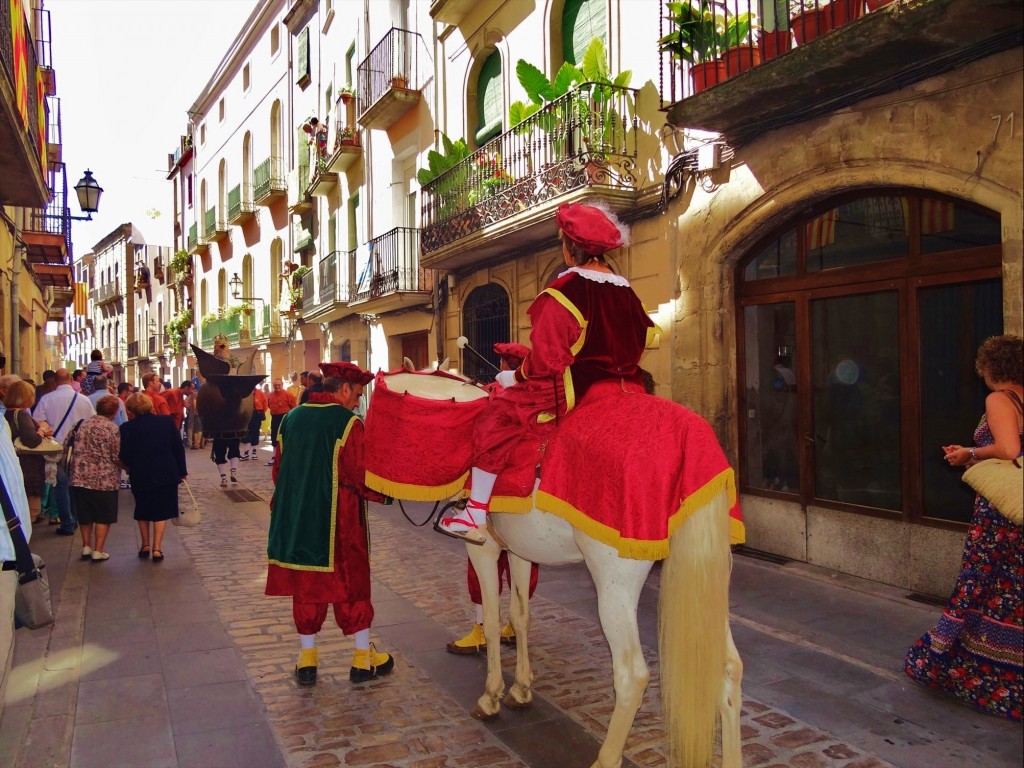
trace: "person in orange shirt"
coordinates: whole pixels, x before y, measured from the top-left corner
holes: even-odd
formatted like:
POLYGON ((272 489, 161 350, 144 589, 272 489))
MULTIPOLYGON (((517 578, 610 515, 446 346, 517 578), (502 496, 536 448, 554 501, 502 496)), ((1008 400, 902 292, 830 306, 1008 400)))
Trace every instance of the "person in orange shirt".
MULTIPOLYGON (((267 397, 269 411, 271 415, 271 442, 272 448, 276 448, 278 431, 285 414, 297 406, 296 397, 288 390, 284 389, 282 378, 275 378, 273 382, 273 389, 267 397)), ((273 454, 266 465, 271 467, 274 463, 273 454)))
POLYGON ((191 381, 186 379, 179 387, 170 389, 162 393, 170 412, 179 431, 181 430, 184 421, 185 405, 187 400, 193 391, 193 385, 191 381))
POLYGON ((153 414, 158 415, 171 415, 171 411, 164 396, 160 391, 161 386, 161 382, 158 374, 151 372, 147 372, 142 377, 143 392, 153 400, 153 414))
POLYGON ((241 456, 239 460, 257 460, 257 449, 260 439, 260 429, 263 422, 268 405, 268 397, 258 385, 253 390, 253 411, 248 426, 248 437, 244 440, 249 446, 241 456))

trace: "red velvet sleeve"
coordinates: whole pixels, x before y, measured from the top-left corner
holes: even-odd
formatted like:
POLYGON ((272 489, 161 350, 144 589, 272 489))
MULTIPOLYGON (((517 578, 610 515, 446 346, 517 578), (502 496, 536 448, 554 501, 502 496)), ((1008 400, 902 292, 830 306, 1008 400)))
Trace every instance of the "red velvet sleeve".
POLYGON ((362 420, 355 419, 351 427, 346 443, 338 455, 338 479, 339 485, 345 485, 354 489, 358 495, 367 500, 383 503, 388 499, 385 495, 371 489, 365 485, 364 437, 365 429, 362 420))
POLYGON ((527 379, 540 378, 558 378, 574 359, 571 349, 574 343, 578 340, 582 330, 574 315, 553 297, 542 293, 535 301, 530 310, 532 325, 531 338, 531 351, 516 373, 517 380, 521 382, 527 379))

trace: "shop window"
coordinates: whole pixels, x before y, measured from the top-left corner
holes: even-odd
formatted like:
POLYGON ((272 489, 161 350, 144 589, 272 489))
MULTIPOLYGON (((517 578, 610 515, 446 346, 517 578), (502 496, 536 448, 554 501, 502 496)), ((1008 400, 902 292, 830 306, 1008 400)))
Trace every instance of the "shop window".
POLYGON ((962 201, 905 190, 873 190, 826 201, 772 234, 737 265, 741 477, 744 490, 911 521, 967 522, 971 514, 971 493, 942 459, 941 444, 968 444, 984 406, 985 387, 973 371, 975 350, 986 337, 1002 332, 1000 220, 995 213, 962 201))

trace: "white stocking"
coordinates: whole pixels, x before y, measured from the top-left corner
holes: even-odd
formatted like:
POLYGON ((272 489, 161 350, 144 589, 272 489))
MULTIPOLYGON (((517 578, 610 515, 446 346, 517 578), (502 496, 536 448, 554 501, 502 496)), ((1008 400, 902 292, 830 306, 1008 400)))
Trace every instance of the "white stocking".
POLYGON ((354 635, 354 642, 356 650, 368 650, 370 646, 370 630, 368 628, 357 631, 354 635))
POLYGON ((311 649, 316 647, 316 639, 317 635, 315 634, 305 635, 301 634, 299 635, 300 641, 300 648, 304 650, 311 649))

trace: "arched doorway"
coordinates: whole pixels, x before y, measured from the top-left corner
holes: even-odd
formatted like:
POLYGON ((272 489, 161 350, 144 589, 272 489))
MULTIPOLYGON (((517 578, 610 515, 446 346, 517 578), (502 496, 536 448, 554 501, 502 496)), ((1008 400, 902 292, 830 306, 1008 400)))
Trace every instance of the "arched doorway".
POLYGON ((886 188, 860 191, 828 200, 776 230, 739 261, 736 275, 741 477, 743 491, 909 522, 966 522, 971 510, 971 492, 945 464, 939 446, 957 439, 968 441, 984 405, 985 386, 974 373, 974 352, 985 337, 1002 332, 1001 228, 998 214, 963 201, 914 190, 886 188))
POLYGON ((463 350, 462 369, 466 376, 483 381, 493 381, 500 360, 493 350, 493 345, 498 342, 506 342, 510 340, 510 302, 508 294, 499 284, 489 283, 471 290, 463 306, 463 334, 467 337, 469 345, 494 365, 493 369, 470 352, 463 350))

